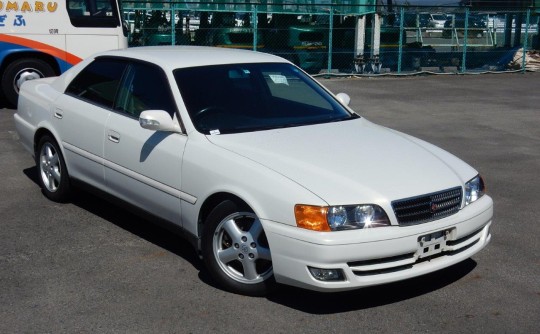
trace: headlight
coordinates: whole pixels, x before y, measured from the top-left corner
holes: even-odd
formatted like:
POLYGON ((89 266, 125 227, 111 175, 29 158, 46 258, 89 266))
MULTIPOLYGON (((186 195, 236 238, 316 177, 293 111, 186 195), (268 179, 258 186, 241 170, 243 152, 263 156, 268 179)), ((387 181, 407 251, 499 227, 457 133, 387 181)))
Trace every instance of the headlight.
POLYGON ((379 205, 369 205, 364 204, 360 205, 354 205, 338 206, 322 207, 306 205, 295 205, 295 216, 298 227, 304 228, 317 231, 335 231, 372 228, 377 227, 390 226, 390 222, 384 210, 379 205))
POLYGON ((477 175, 477 176, 465 184, 465 205, 468 205, 472 203, 484 195, 485 191, 484 181, 480 175, 477 175))

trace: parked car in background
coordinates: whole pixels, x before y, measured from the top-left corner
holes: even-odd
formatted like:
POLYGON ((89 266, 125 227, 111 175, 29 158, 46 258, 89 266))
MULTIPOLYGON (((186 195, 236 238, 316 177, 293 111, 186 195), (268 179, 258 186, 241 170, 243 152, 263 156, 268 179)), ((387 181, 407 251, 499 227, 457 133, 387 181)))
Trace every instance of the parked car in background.
MULTIPOLYGON (((431 19, 430 14, 426 13, 411 13, 405 12, 403 18, 404 22, 403 23, 404 28, 414 28, 416 27, 421 28, 425 28, 430 26, 431 19)), ((396 26, 400 26, 400 22, 401 18, 400 19, 399 14, 393 25, 396 26)))
POLYGON ((202 257, 212 278, 224 289, 247 295, 264 295, 272 289, 276 282, 321 291, 341 291, 402 280, 440 270, 473 256, 490 242, 493 204, 477 171, 451 154, 419 139, 372 123, 348 109, 349 97, 342 93, 335 96, 295 65, 276 56, 250 51, 218 48, 170 47, 143 47, 102 53, 85 60, 59 77, 28 81, 22 85, 15 121, 21 144, 35 157, 39 183, 45 196, 54 201, 68 201, 75 182, 82 182, 181 228, 202 257))
POLYGON ((430 27, 437 28, 435 29, 440 29, 444 28, 444 26, 448 18, 446 14, 430 14, 430 27))
MULTIPOLYGON (((461 36, 463 36, 465 32, 465 14, 455 15, 449 16, 444 25, 444 28, 442 36, 445 38, 449 38, 452 37, 452 34, 458 34, 461 36)), ((468 32, 468 36, 472 38, 480 38, 486 33, 487 25, 484 17, 480 16, 470 15, 467 21, 468 23, 467 28, 468 32)))

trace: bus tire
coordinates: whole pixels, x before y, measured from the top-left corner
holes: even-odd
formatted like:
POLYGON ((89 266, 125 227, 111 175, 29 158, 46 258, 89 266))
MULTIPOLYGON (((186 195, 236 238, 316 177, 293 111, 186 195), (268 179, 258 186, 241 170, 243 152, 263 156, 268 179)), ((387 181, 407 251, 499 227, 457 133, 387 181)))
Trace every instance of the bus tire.
POLYGON ((8 64, 1 78, 1 85, 6 101, 10 107, 16 108, 17 104, 20 85, 25 81, 39 78, 48 77, 56 75, 55 71, 48 63, 43 60, 35 58, 21 58, 8 64))

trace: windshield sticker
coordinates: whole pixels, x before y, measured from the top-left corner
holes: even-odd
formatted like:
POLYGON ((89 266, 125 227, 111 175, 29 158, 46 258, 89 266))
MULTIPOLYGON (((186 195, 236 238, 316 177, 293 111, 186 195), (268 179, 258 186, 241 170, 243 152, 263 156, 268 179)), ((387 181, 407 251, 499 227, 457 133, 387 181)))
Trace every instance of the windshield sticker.
POLYGON ((220 133, 220 131, 218 130, 210 130, 210 135, 219 135, 220 133))
POLYGON ((276 84, 283 84, 288 85, 288 82, 286 76, 282 75, 274 74, 270 74, 269 76, 272 81, 276 84))

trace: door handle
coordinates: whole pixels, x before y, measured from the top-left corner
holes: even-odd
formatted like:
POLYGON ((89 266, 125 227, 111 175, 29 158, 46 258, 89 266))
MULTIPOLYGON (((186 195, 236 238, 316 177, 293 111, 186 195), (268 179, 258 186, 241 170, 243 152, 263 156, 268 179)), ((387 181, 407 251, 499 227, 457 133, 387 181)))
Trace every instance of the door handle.
POLYGON ((120 134, 114 131, 110 130, 108 132, 108 140, 109 140, 115 143, 119 143, 120 139, 120 134))
POLYGON ((56 110, 55 108, 54 117, 58 119, 62 119, 63 117, 63 112, 62 110, 57 108, 56 110))

